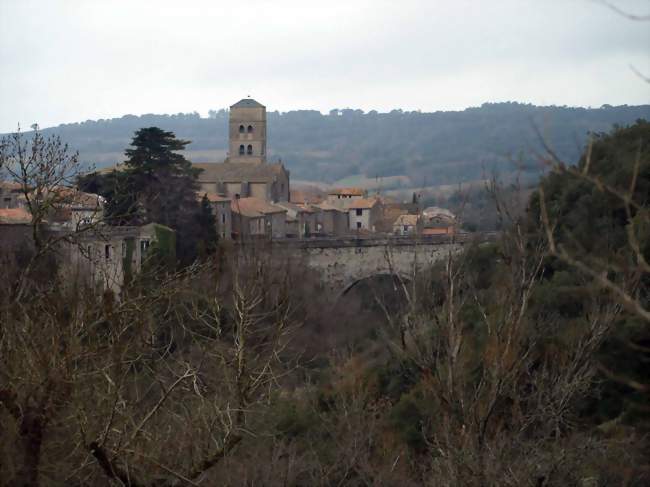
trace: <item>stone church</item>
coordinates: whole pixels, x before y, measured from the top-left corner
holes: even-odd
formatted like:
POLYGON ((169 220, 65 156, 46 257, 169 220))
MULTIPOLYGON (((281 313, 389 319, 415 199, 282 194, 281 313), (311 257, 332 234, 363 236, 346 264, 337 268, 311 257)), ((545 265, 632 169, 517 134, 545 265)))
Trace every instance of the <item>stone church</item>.
POLYGON ((230 107, 229 134, 229 151, 224 163, 194 163, 193 166, 203 170, 199 176, 201 192, 217 195, 224 198, 233 199, 252 197, 260 199, 270 203, 289 200, 289 173, 280 162, 267 164, 267 150, 266 107, 251 98, 241 100, 230 107))

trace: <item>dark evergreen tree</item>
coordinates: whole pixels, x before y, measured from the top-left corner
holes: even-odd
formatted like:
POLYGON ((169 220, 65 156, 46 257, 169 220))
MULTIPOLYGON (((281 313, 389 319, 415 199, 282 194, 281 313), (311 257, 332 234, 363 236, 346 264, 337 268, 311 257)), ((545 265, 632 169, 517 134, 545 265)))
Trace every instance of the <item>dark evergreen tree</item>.
MULTIPOLYGON (((554 234, 557 244, 594 269, 608 269, 608 275, 612 281, 634 283, 634 294, 647 309, 650 298, 650 283, 641 268, 630 245, 629 232, 634 231, 638 240, 639 249, 646 261, 650 261, 650 237, 647 208, 650 201, 650 122, 640 120, 628 127, 617 127, 610 133, 595 134, 591 148, 585 151, 578 162, 577 171, 556 171, 546 176, 541 183, 549 219, 554 223, 554 234), (625 199, 619 195, 627 195, 633 180, 634 187, 627 210, 625 199), (605 190, 592 181, 598 181, 610 189, 605 190), (633 220, 636 226, 629 227, 633 220)), ((549 257, 544 268, 544 279, 537 290, 533 309, 540 315, 552 315, 561 319, 564 324, 579 323, 590 311, 591 298, 604 292, 590 278, 559 259, 549 257)), ((639 383, 647 382, 647 364, 650 359, 650 328, 636 315, 623 312, 616 323, 612 323, 612 334, 600 350, 600 363, 608 370, 613 370, 620 376, 639 383)), ((648 397, 618 381, 603 376, 599 399, 588 404, 589 412, 601 421, 616 418, 635 423, 640 410, 649 410, 648 397)), ((530 200, 529 223, 530 232, 542 240, 546 238, 541 221, 540 192, 535 192, 530 200)), ((650 422, 646 421, 645 427, 650 429, 650 422)))
POLYGON ((216 219, 214 215, 209 201, 206 194, 201 199, 199 211, 196 216, 197 226, 198 227, 199 255, 203 256, 210 255, 215 251, 218 241, 218 237, 216 229, 216 219))
POLYGON ((173 133, 156 127, 150 127, 137 130, 129 148, 125 152, 127 158, 124 169, 105 174, 94 173, 79 180, 82 190, 96 192, 108 199, 106 207, 109 223, 118 225, 131 224, 156 223, 171 227, 176 233, 176 256, 182 264, 189 264, 199 256, 199 252, 207 254, 216 247, 216 232, 208 203, 207 209, 200 205, 197 199, 197 177, 200 172, 181 154, 177 153, 188 145, 189 141, 177 139, 173 133))

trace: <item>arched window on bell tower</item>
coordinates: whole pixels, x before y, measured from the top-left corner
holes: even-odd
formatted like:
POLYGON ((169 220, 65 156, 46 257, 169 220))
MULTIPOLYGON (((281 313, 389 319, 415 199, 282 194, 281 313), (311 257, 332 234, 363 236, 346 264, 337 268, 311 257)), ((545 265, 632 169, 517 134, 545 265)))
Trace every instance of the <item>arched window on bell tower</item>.
POLYGON ((241 134, 245 133, 245 129, 244 125, 240 125, 239 128, 239 133, 241 134))
POLYGON ((247 147, 247 155, 251 155, 253 154, 253 150, 252 145, 249 144, 247 147))
POLYGON ((244 145, 240 145, 239 149, 239 153, 240 155, 244 155, 245 153, 245 149, 244 145))
POLYGON ((247 130, 247 131, 249 134, 253 133, 253 129, 252 125, 248 125, 247 130))

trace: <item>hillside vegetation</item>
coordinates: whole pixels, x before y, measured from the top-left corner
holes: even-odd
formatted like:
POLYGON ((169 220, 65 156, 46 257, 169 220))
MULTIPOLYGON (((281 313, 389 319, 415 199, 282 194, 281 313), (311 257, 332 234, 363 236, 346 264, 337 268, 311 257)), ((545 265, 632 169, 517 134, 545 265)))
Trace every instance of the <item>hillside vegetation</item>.
MULTIPOLYGON (((572 166, 546 152, 548 171, 532 191, 518 196, 516 188, 492 181, 481 198, 476 193, 470 202, 476 212, 492 205, 500 230, 493 241, 472 241, 430 266, 416 265, 408 280, 397 273, 366 278, 342 295, 330 296, 318 273, 306 267, 294 247, 282 248, 262 242, 216 242, 207 198, 199 205, 193 197, 195 169, 176 151, 186 143, 157 128, 139 129, 132 141, 125 170, 79 181, 105 186, 110 223, 163 222, 176 230, 176 260, 171 232, 150 247, 139 273, 132 273, 118 294, 89 281, 69 279, 56 234, 45 233, 40 216, 57 203, 42 189, 31 201, 32 223, 25 230, 35 237, 14 251, 0 254, 0 486, 176 487, 181 485, 299 487, 306 486, 485 487, 650 485, 650 384, 647 370, 650 359, 650 122, 642 121, 598 135, 572 166), (197 240, 194 256, 187 252, 192 232, 197 240)), ((44 141, 37 132, 35 141, 0 140, 0 168, 41 187, 78 166, 55 139, 44 141)), ((67 233, 67 242, 85 249, 88 226, 67 233)), ((384 258, 391 264, 393 250, 387 245, 384 258)))
MULTIPOLYGON (((333 110, 325 115, 313 110, 268 113, 269 154, 272 159, 281 158, 295 179, 332 183, 350 177, 364 181, 383 179, 383 189, 433 186, 480 179, 488 172, 508 173, 519 167, 532 178, 537 178, 539 170, 536 153, 542 152, 543 138, 563 160, 577 161, 589 134, 607 132, 615 125, 627 125, 640 118, 650 119, 650 105, 591 108, 545 107, 515 103, 491 103, 461 111, 425 113, 394 110, 388 113, 347 109, 333 110)), ((222 161, 227 151, 228 111, 210 111, 209 118, 203 118, 197 113, 170 115, 126 115, 120 118, 60 125, 43 131, 60 135, 63 140, 79 150, 82 160, 101 168, 124 160, 123 152, 134 132, 143 127, 156 126, 174 133, 180 138, 192 141, 184 155, 194 162, 222 161)))

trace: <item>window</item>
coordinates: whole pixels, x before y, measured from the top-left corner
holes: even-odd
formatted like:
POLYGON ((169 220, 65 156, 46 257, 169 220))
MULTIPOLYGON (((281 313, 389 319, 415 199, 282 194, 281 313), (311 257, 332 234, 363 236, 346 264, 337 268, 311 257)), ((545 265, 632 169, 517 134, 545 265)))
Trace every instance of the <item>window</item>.
POLYGON ((243 134, 245 131, 244 125, 240 125, 239 128, 239 133, 243 134))
POLYGON ((239 149, 239 153, 240 155, 244 155, 245 151, 245 149, 244 145, 240 145, 239 149))
POLYGON ((363 210, 361 209, 356 209, 356 215, 358 216, 362 216, 363 212, 363 210))
POLYGON ((122 258, 126 258, 127 254, 127 246, 126 241, 123 240, 121 245, 122 251, 122 258))
POLYGON ((403 231, 406 232, 408 232, 408 226, 406 225, 403 226, 403 231))
POLYGON ((111 247, 108 243, 106 246, 105 244, 105 259, 110 259, 111 255, 111 247))
POLYGON ((247 132, 250 134, 251 133, 253 133, 253 128, 250 124, 247 128, 247 132))
POLYGON ((356 221, 356 225, 357 229, 361 229, 362 223, 358 221, 357 223, 356 221))
POLYGON ((226 217, 225 213, 222 213, 221 217, 222 217, 221 219, 223 224, 227 223, 226 222, 226 217))
POLYGON ((140 245, 141 254, 144 256, 147 252, 150 245, 150 244, 149 240, 141 240, 140 245))
POLYGON ((248 155, 252 155, 253 154, 253 150, 252 145, 249 144, 247 147, 247 153, 248 155))

